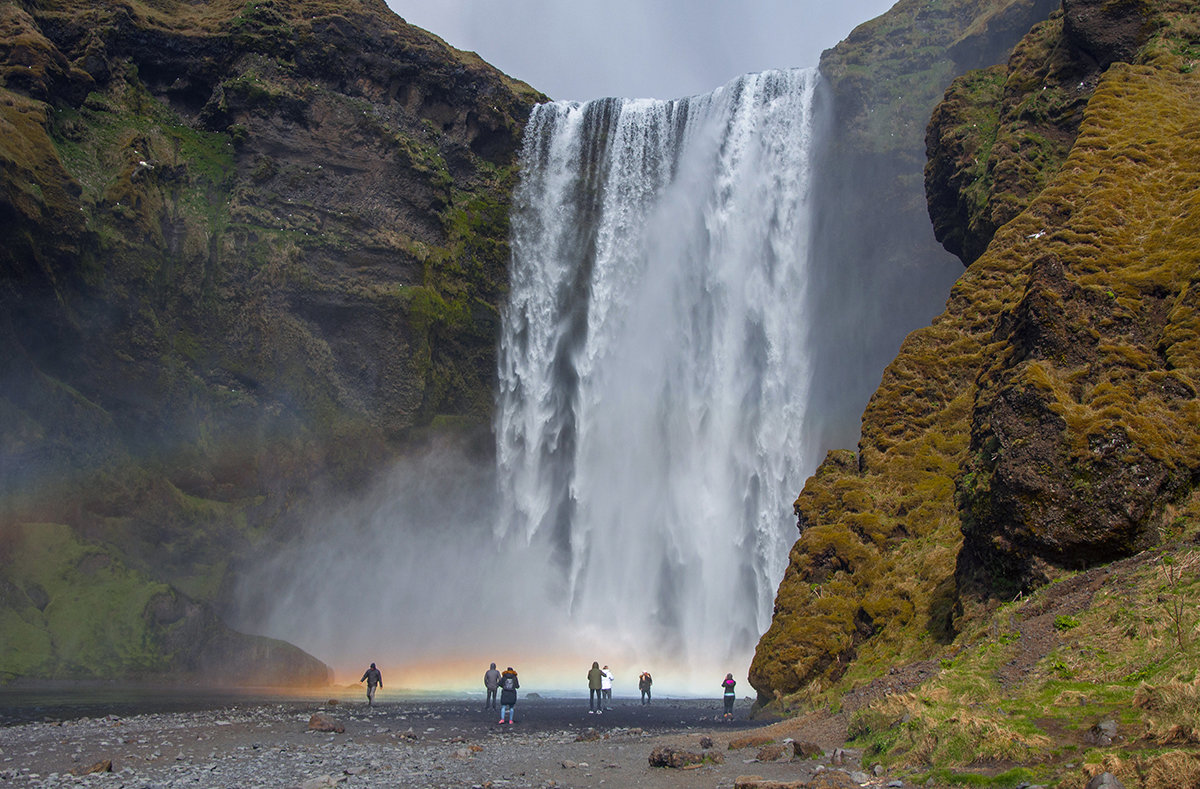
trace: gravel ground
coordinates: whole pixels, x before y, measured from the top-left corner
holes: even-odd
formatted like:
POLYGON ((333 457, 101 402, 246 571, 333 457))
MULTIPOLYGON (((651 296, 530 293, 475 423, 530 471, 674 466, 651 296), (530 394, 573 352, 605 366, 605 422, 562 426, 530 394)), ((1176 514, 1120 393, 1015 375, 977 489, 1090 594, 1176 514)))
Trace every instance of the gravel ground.
POLYGON ((783 722, 767 727, 744 718, 750 704, 739 701, 739 718, 730 724, 720 720, 718 700, 661 700, 644 707, 636 699, 617 700, 604 715, 588 715, 585 700, 521 699, 516 708, 516 725, 498 725, 498 715, 467 702, 385 702, 371 709, 359 702, 328 703, 292 701, 231 704, 210 709, 82 718, 14 724, 0 728, 0 784, 15 787, 301 787, 354 786, 523 788, 528 787, 714 787, 732 789, 739 776, 750 774, 777 781, 817 781, 824 786, 902 786, 897 782, 864 773, 851 752, 840 766, 832 763, 840 734, 835 724, 783 722), (662 745, 710 756, 703 764, 685 770, 650 766, 649 755, 662 745), (825 754, 815 759, 793 757, 788 739, 814 741, 825 754), (311 731, 308 726, 315 712, 345 728, 343 733, 311 731), (766 738, 785 745, 783 756, 759 751, 766 738), (84 774, 89 767, 111 761, 111 772, 84 774), (736 741, 756 735, 761 742, 745 745, 736 741))

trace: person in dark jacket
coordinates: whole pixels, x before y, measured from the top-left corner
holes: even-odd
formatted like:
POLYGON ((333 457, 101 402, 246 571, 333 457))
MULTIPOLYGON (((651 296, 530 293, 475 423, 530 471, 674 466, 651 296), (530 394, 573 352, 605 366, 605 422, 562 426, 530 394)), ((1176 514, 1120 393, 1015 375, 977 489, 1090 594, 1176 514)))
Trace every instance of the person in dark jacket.
POLYGON ((485 703, 485 709, 496 709, 497 693, 501 678, 501 672, 498 671, 494 662, 493 662, 485 673, 483 679, 487 695, 485 703))
POLYGON ((731 673, 726 676, 721 685, 723 689, 724 713, 724 718, 732 720, 735 697, 735 688, 736 682, 731 673))
POLYGON ((510 665, 501 675, 499 686, 500 690, 501 717, 499 723, 504 725, 506 716, 510 725, 515 723, 513 717, 517 696, 516 690, 520 687, 517 673, 510 665))
POLYGON ((651 688, 653 680, 649 672, 643 672, 639 677, 639 682, 638 686, 641 693, 642 704, 646 705, 651 703, 651 688))
POLYGON ((594 661, 592 667, 587 674, 589 689, 589 714, 602 714, 603 710, 602 685, 603 675, 599 665, 598 661, 594 661), (599 709, 595 709, 598 705, 599 709))
POLYGON ((376 667, 375 663, 371 663, 359 682, 367 681, 367 691, 368 705, 373 707, 373 701, 377 686, 383 688, 381 673, 376 667))

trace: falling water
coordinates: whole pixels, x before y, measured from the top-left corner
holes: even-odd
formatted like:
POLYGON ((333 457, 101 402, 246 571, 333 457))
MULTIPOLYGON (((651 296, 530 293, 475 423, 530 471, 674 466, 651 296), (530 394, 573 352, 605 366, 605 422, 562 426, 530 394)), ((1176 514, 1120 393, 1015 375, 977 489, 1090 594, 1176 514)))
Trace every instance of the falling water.
POLYGON ((242 574, 236 607, 245 628, 289 640, 332 664, 341 676, 356 680, 367 662, 378 661, 394 688, 475 688, 489 660, 518 666, 528 690, 578 692, 592 660, 610 663, 618 675, 617 693, 634 693, 636 672, 652 669, 660 692, 714 693, 725 672, 744 672, 759 634, 769 626, 773 598, 796 532, 790 504, 817 461, 808 404, 811 375, 807 280, 814 70, 750 74, 706 96, 674 101, 607 100, 536 107, 526 132, 522 181, 514 198, 512 286, 500 342, 496 468, 483 468, 448 445, 402 459, 366 488, 312 512, 285 546, 267 552, 242 574))
POLYGON ((552 558, 551 593, 565 605, 572 622, 623 655, 711 671, 732 661, 744 666, 766 626, 796 527, 790 504, 815 465, 816 448, 806 442, 810 357, 805 311, 810 217, 813 69, 748 74, 706 96, 673 101, 607 99, 585 103, 551 103, 536 107, 527 128, 512 223, 513 270, 500 347, 497 440, 501 510, 496 536, 510 545, 546 548, 552 558))

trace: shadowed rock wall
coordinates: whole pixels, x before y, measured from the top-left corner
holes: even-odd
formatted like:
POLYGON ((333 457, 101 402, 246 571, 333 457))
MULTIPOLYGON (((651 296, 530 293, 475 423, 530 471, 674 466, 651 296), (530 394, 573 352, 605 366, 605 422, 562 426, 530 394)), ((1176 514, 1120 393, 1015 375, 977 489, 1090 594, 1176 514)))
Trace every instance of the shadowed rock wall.
POLYGON ((7 351, 0 361, 1 618, 31 635, 23 647, 0 646, 0 675, 114 676, 179 669, 216 671, 221 653, 199 645, 228 643, 230 663, 244 666, 248 647, 222 630, 217 611, 237 559, 286 538, 291 522, 313 496, 362 485, 377 466, 431 432, 455 431, 485 447, 492 405, 498 303, 506 287, 508 203, 523 123, 539 94, 396 17, 381 1, 75 2, 62 0, 0 4, 0 339, 7 351), (77 562, 30 567, 19 559, 66 544, 80 561, 104 561, 114 581, 107 598, 130 623, 127 631, 69 639, 63 635, 88 609, 69 602, 82 579, 77 562), (114 657, 99 664, 75 659, 90 639, 114 657), (132 640, 144 656, 120 658, 132 640), (176 637, 199 628, 212 638, 176 637))

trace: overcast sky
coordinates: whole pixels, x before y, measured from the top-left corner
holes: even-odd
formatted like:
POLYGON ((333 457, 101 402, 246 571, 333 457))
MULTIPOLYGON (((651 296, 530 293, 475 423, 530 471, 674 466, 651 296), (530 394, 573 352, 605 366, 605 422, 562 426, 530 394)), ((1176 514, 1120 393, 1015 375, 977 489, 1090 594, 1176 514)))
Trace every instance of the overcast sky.
POLYGON ((582 100, 609 96, 671 98, 707 93, 740 74, 776 68, 816 66, 821 52, 844 38, 858 24, 885 12, 896 0, 387 0, 389 6, 407 21, 432 32, 459 49, 472 50, 509 75, 521 79, 555 99, 582 100))

